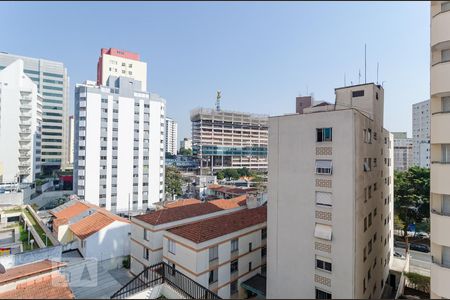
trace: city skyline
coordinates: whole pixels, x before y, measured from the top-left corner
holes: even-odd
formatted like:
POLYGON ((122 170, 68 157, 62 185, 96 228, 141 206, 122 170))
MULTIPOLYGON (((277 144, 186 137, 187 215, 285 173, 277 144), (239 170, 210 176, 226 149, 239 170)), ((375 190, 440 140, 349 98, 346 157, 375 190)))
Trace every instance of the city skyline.
POLYGON ((222 90, 222 109, 274 115, 295 112, 295 96, 313 93, 317 100, 334 101, 333 89, 344 85, 344 73, 347 85, 364 83, 364 44, 367 44, 367 82, 376 82, 376 66, 379 61, 379 84, 383 83, 386 91, 385 126, 389 131, 407 131, 411 137, 412 118, 411 113, 412 104, 429 98, 429 61, 428 2, 408 3, 364 2, 356 3, 263 3, 129 3, 125 8, 119 3, 110 3, 105 7, 98 3, 86 3, 82 6, 71 3, 1 3, 0 24, 9 29, 5 35, 3 51, 19 55, 62 61, 67 67, 70 80, 70 112, 73 113, 74 85, 95 78, 98 49, 112 47, 140 53, 149 68, 148 90, 159 94, 167 100, 167 114, 179 123, 179 141, 191 134, 189 111, 197 107, 214 107, 216 90, 222 90), (96 34, 95 25, 122 17, 122 25, 114 27, 114 35, 96 34), (14 17, 20 11, 24 18, 18 25, 14 17), (52 34, 35 34, 46 28, 52 28, 52 34), (79 16, 83 16, 83 22, 79 23, 79 16), (48 26, 59 23, 65 26, 48 26), (358 81, 359 70, 362 76, 358 81))

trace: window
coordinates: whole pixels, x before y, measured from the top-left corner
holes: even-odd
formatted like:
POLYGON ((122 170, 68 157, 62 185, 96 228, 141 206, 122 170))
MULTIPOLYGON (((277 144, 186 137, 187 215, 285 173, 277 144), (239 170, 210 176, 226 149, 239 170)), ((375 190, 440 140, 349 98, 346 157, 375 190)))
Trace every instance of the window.
POLYGON ((237 293, 238 291, 238 282, 237 280, 230 283, 230 294, 233 295, 237 293))
POLYGON ((314 236, 321 239, 328 240, 332 241, 332 227, 329 225, 322 224, 318 223, 316 223, 315 228, 314 236))
POLYGON ((365 262, 367 258, 367 249, 368 248, 364 247, 363 252, 363 261, 365 262))
POLYGON ((316 129, 317 137, 316 141, 319 142, 323 142, 332 141, 332 128, 318 128, 316 129))
POLYGON ((332 175, 332 161, 330 160, 316 160, 316 174, 332 175))
POLYGON ((168 251, 173 254, 175 254, 176 250, 176 246, 174 241, 172 240, 168 240, 168 251))
POLYGON ((253 251, 252 250, 252 242, 250 242, 249 245, 249 252, 253 251))
POLYGON ((248 265, 248 271, 249 273, 252 269, 252 262, 249 262, 248 265))
POLYGON ((368 220, 368 226, 369 228, 372 224, 372 213, 369 213, 368 220))
POLYGON ((377 233, 374 233, 373 237, 373 241, 374 243, 377 239, 377 233))
POLYGON ((364 220, 364 233, 367 229, 367 217, 365 217, 364 220))
POLYGON ((446 1, 446 2, 441 3, 441 12, 445 12, 450 10, 450 1, 446 1))
POLYGON ((316 288, 315 291, 315 299, 332 299, 332 294, 321 290, 316 288))
POLYGON ((372 251, 372 241, 371 239, 368 243, 368 253, 369 255, 372 251))
POLYGON ((332 205, 332 193, 326 192, 317 192, 315 193, 316 199, 316 205, 319 205, 331 207, 332 205))
POLYGON ((377 214, 377 208, 375 208, 374 211, 373 216, 374 214, 374 218, 377 214))
POLYGON ((209 248, 209 260, 212 261, 217 260, 218 258, 218 246, 214 246, 214 247, 209 248))
POLYGON ((214 269, 209 272, 209 284, 212 284, 218 281, 218 269, 214 269))
POLYGON ((238 251, 238 239, 234 239, 232 240, 231 241, 231 252, 238 251))
POLYGON ((238 260, 235 260, 231 262, 230 267, 230 273, 233 273, 238 271, 238 260))
POLYGON ((262 247, 261 250, 261 258, 262 258, 266 257, 267 253, 267 247, 262 247))
POLYGON ((450 112, 450 97, 446 96, 448 97, 443 97, 441 98, 442 104, 442 111, 445 112, 450 112))
POLYGON ((372 197, 372 186, 369 186, 368 189, 368 198, 371 199, 372 197))
POLYGON ((143 257, 144 259, 149 260, 149 249, 147 248, 142 249, 144 250, 143 257))
POLYGON ((332 265, 330 261, 328 261, 328 259, 316 256, 316 268, 331 272, 332 270, 332 265))
POLYGON ((442 144, 441 146, 442 158, 441 158, 444 163, 450 162, 450 144, 442 144))
POLYGON ((267 228, 263 228, 261 231, 261 239, 264 240, 267 238, 267 228))
POLYGON ((360 90, 358 91, 353 91, 352 93, 352 97, 360 97, 364 96, 364 90, 360 90))

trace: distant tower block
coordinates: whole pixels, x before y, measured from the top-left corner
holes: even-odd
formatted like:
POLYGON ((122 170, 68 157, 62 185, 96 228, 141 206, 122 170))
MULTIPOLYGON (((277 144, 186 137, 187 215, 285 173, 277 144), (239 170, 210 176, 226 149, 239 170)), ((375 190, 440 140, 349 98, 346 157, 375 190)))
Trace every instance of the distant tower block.
POLYGON ((301 114, 303 114, 303 110, 306 108, 311 106, 312 104, 312 96, 302 96, 304 97, 298 96, 300 97, 296 97, 296 113, 301 114))

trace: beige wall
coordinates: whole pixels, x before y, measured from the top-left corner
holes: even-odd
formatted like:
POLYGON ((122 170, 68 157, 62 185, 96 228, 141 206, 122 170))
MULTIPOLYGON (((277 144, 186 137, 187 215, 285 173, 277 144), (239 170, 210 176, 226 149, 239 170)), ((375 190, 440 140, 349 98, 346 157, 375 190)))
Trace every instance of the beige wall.
POLYGON ((129 77, 139 81, 141 81, 141 86, 143 91, 147 91, 147 63, 141 61, 133 60, 117 56, 114 56, 106 54, 102 54, 103 58, 102 75, 102 85, 106 85, 107 80, 110 75, 117 76, 117 77, 122 76, 129 77), (126 66, 121 66, 123 62, 126 66), (112 62, 118 62, 116 64, 112 62), (125 73, 121 72, 125 70, 125 73), (129 65, 133 65, 130 67, 129 65))
POLYGON ((431 296, 434 298, 450 298, 450 288, 448 279, 450 276, 450 266, 443 265, 443 246, 450 247, 450 235, 448 231, 450 227, 450 217, 446 214, 442 214, 442 199, 444 195, 450 195, 450 190, 448 182, 448 178, 450 178, 450 168, 448 164, 442 161, 441 144, 450 144, 450 137, 449 133, 450 123, 450 116, 447 112, 442 112, 442 97, 450 96, 450 62, 442 62, 441 51, 450 49, 450 11, 441 11, 441 3, 446 1, 432 1, 430 12, 431 17, 430 46, 431 57, 430 76, 431 110, 432 114, 431 119, 431 193, 430 197, 431 217, 431 251, 433 258, 433 263, 431 267, 431 296))

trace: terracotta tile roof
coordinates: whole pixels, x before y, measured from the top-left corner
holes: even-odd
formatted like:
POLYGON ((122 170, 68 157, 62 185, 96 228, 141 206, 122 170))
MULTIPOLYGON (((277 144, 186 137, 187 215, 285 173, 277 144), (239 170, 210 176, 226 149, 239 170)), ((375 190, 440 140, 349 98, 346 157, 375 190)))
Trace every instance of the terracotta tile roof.
POLYGON ((213 239, 255 225, 266 222, 267 218, 267 206, 262 206, 257 208, 237 211, 229 214, 203 220, 169 229, 168 231, 172 233, 197 243, 201 243, 205 241, 213 239))
POLYGON ((177 201, 169 203, 163 206, 167 208, 182 206, 185 205, 196 204, 200 203, 203 201, 194 198, 190 198, 188 199, 181 199, 177 201))
POLYGON ((91 207, 85 203, 79 202, 81 201, 77 201, 72 205, 59 211, 53 211, 49 213, 53 214, 56 218, 64 218, 69 219, 78 215, 85 211, 86 211, 91 207))
POLYGON ((139 220, 145 222, 152 225, 158 225, 168 223, 193 217, 199 216, 216 212, 224 210, 216 205, 206 202, 205 203, 201 203, 174 207, 161 209, 156 211, 133 217, 139 220))
POLYGON ((105 209, 90 203, 86 203, 88 206, 103 214, 116 221, 117 221, 128 223, 132 223, 126 218, 124 218, 117 215, 105 209))
POLYGON ((241 206, 245 206, 246 204, 247 195, 242 195, 237 197, 229 199, 218 199, 210 201, 208 202, 215 205, 221 208, 225 209, 229 209, 236 208, 241 206))
POLYGON ((215 184, 213 184, 208 186, 208 189, 219 192, 227 194, 246 194, 249 192, 255 191, 257 189, 255 188, 243 188, 231 186, 223 186, 215 184))
POLYGON ((75 298, 64 276, 56 274, 49 275, 30 280, 23 283, 18 284, 14 289, 1 293, 0 294, 0 299, 73 299, 75 298))
POLYGON ((34 263, 26 264, 7 269, 5 274, 0 274, 0 285, 16 280, 25 278, 43 273, 46 273, 59 268, 67 264, 64 263, 53 261, 47 259, 40 261, 34 263))
POLYGON ((69 227, 74 234, 81 239, 84 239, 97 232, 115 221, 114 219, 100 212, 96 212, 89 216, 88 216, 73 224, 69 227))

